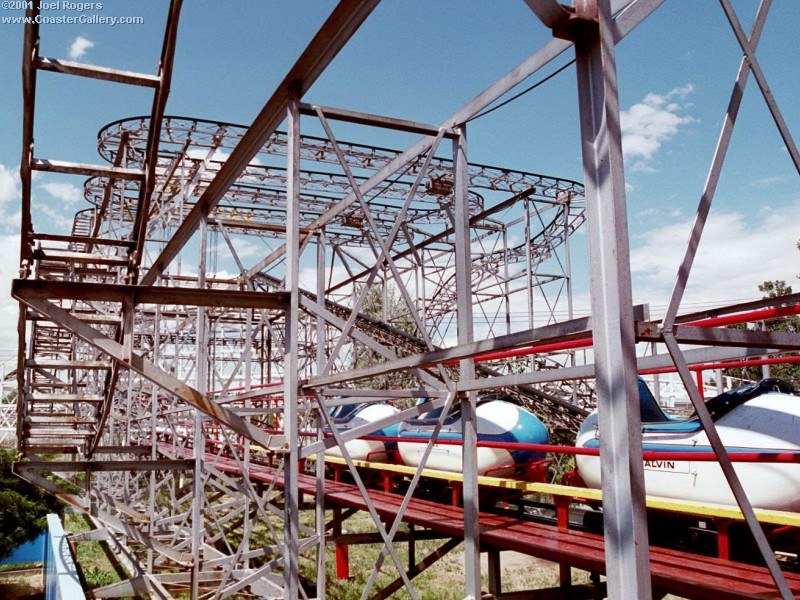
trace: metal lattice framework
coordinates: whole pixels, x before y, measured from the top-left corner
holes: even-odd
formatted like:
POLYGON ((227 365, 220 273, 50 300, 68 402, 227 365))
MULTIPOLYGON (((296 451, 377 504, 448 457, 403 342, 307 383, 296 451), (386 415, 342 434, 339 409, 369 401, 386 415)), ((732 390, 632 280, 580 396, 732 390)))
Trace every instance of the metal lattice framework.
MULTIPOLYGON (((33 20, 25 29, 21 279, 15 280, 12 295, 20 301, 17 432, 21 458, 16 472, 90 516, 132 573, 129 580, 102 590, 107 596, 228 597, 238 593, 287 598, 325 596, 325 539, 342 531, 343 509, 325 510, 324 451, 336 445, 348 464, 383 549, 363 596, 367 597, 385 560, 397 570, 397 581, 377 596, 403 587, 417 598, 411 579, 420 570, 402 565, 393 542, 426 460, 412 477, 395 520, 387 523, 380 516, 344 444, 389 422, 337 432, 330 422, 331 407, 373 399, 407 401, 394 422, 459 402, 463 416, 465 594, 480 598, 479 509, 476 456, 476 391, 504 387, 545 420, 556 437, 573 432, 591 405, 593 379, 600 409, 600 431, 609 448, 602 454, 608 596, 645 599, 651 595, 635 381, 637 369, 676 365, 780 591, 790 593, 688 371, 688 363, 761 355, 800 348, 797 335, 681 326, 704 315, 678 316, 680 301, 713 196, 746 79, 752 70, 797 167, 799 156, 753 54, 769 4, 764 2, 748 39, 727 0, 721 2, 745 54, 688 249, 664 320, 652 324, 642 307, 632 307, 614 46, 661 4, 660 0, 582 0, 569 10, 550 0, 526 0, 555 38, 437 126, 304 103, 303 95, 376 6, 377 0, 342 0, 249 127, 165 115, 181 1, 171 0, 158 75, 149 76, 40 57, 38 25, 33 20), (468 162, 467 121, 564 52, 576 53, 586 187, 574 181, 468 162), (89 165, 36 158, 33 141, 36 76, 40 69, 154 88, 151 115, 109 123, 99 134, 99 152, 109 165, 89 165), (31 219, 31 173, 35 170, 88 176, 84 194, 91 207, 77 213, 69 235, 35 231, 31 219), (588 222, 593 317, 573 319, 569 239, 584 221, 588 222), (415 141, 402 151, 337 140, 334 130, 341 121, 413 134, 415 141), (314 506, 301 503, 298 481, 302 467, 315 478, 314 506), (593 336, 593 363, 557 345, 593 336), (313 556, 314 594, 301 584, 300 558, 313 556), (667 348, 637 360, 636 341, 667 348), (323 129, 324 137, 300 134, 307 119, 323 129), (567 320, 555 318, 566 303, 567 320), (701 346, 684 352, 678 344, 701 346)), ((448 540, 424 562, 425 568, 457 544, 448 540)), ((743 311, 734 305, 713 314, 743 311)))

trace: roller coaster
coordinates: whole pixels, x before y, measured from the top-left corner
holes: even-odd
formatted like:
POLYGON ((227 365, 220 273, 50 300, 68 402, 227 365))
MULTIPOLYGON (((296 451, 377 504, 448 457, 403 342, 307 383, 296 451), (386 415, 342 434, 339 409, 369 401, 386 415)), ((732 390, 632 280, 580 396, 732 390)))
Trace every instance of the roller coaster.
MULTIPOLYGON (((157 77, 42 57, 36 5, 29 8, 23 50, 22 228, 19 275, 11 294, 19 301, 15 472, 90 518, 96 529, 72 541, 103 540, 127 569, 128 579, 93 591, 94 597, 327 597, 330 561, 341 579, 349 576, 348 548, 364 544, 380 548, 361 597, 385 598, 401 591, 417 599, 414 579, 460 546, 463 550, 465 597, 579 597, 650 598, 670 593, 697 598, 791 597, 798 593, 797 400, 793 386, 770 379, 727 391, 704 403, 703 371, 799 362, 800 335, 790 327, 761 330, 747 324, 792 322, 800 312, 800 293, 682 313, 683 294, 712 201, 747 77, 764 78, 729 0, 720 2, 745 55, 673 293, 660 318, 632 300, 614 47, 660 6, 660 0, 581 1, 568 9, 550 0, 525 0, 554 38, 438 125, 308 103, 305 94, 378 3, 373 0, 341 0, 250 125, 167 114, 181 1, 170 1, 157 77), (469 162, 466 131, 469 122, 564 52, 575 53, 585 183, 524 170, 469 162), (148 116, 123 118, 101 127, 97 137, 101 165, 39 157, 33 140, 37 81, 45 72, 143 87, 154 92, 148 116), (76 212, 69 231, 43 231, 33 223, 33 175, 83 176, 86 207, 76 212), (559 564, 559 586, 545 590, 503 591, 501 553, 511 550, 559 564), (664 414, 636 377, 677 372, 695 411, 683 420, 664 414), (591 316, 575 312, 571 242, 585 231, 589 242, 591 316), (353 131, 388 132, 409 144, 395 148, 338 139, 333 131, 344 123, 353 131), (368 514, 371 532, 347 533, 347 518, 368 514), (417 543, 425 539, 439 545, 418 560, 417 543), (589 571, 591 583, 573 584, 572 569, 589 571), (480 552, 488 553, 488 583, 481 582, 480 552), (394 579, 376 589, 376 579, 388 569, 394 579), (408 565, 396 550, 407 544, 408 565)), ((763 94, 798 171, 800 157, 767 89, 763 94)), ((770 5, 763 2, 755 22, 755 43, 770 5)))

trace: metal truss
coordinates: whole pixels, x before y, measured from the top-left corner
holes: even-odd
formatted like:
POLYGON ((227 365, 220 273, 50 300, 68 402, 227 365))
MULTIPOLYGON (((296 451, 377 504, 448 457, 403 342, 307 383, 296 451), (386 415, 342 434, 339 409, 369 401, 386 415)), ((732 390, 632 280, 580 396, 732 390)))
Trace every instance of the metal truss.
MULTIPOLYGON (((13 296, 20 301, 16 472, 91 517, 98 528, 74 540, 101 539, 112 545, 130 573, 129 579, 95 593, 107 596, 222 598, 242 593, 274 598, 325 597, 327 543, 346 538, 341 524, 354 513, 343 504, 325 505, 324 451, 339 448, 375 530, 364 538, 383 547, 362 597, 369 597, 384 562, 397 578, 375 598, 403 589, 416 599, 413 578, 465 540, 465 596, 480 598, 480 513, 476 459, 476 391, 504 387, 547 423, 555 439, 568 439, 597 398, 600 414, 609 597, 646 599, 651 594, 635 378, 637 370, 677 365, 757 539, 760 531, 686 367, 691 364, 798 349, 798 335, 687 326, 704 315, 678 316, 682 293, 705 221, 747 77, 752 70, 796 165, 798 155, 754 55, 769 2, 764 2, 748 39, 727 0, 722 5, 745 54, 688 250, 665 319, 652 323, 645 308, 632 306, 614 46, 662 4, 660 0, 586 0, 568 9, 551 0, 526 0, 555 38, 446 119, 433 125, 305 103, 303 95, 376 6, 377 0, 341 0, 250 126, 164 115, 181 1, 170 3, 158 76, 140 75, 39 57, 37 25, 26 25, 23 68, 25 100, 23 131, 21 276, 13 285, 13 296), (381 515, 344 444, 383 426, 458 402, 464 417, 464 530, 417 563, 404 566, 395 548, 415 535, 399 530, 447 411, 442 416, 393 520, 381 515), (558 56, 575 51, 585 184, 529 172, 469 163, 468 121, 558 56), (154 88, 151 116, 121 119, 104 127, 97 138, 106 167, 34 158, 32 133, 38 69, 154 88), (91 207, 77 212, 69 234, 37 232, 31 221, 31 170, 87 175, 84 194, 91 207), (592 317, 573 316, 570 235, 587 222, 592 276, 592 317), (378 423, 339 433, 329 420, 331 407, 380 399, 396 401, 400 412, 378 423), (403 132, 416 139, 403 151, 338 140, 339 122, 403 132), (636 342, 667 349, 637 358, 636 342), (313 477, 314 497, 300 493, 300 477, 313 477), (574 351, 593 344, 593 363, 574 351), (325 136, 301 133, 310 120, 325 136)), ((787 588, 767 546, 761 549, 783 594, 787 588)), ((745 308, 732 305, 713 314, 733 314, 745 308)))

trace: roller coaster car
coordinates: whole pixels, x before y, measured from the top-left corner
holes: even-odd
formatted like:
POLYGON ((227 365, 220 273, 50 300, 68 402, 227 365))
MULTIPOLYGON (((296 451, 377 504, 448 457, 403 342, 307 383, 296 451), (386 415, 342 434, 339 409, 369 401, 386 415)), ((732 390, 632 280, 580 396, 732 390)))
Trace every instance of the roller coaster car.
MULTIPOLYGON (((706 404, 722 441, 732 458, 741 453, 792 453, 800 450, 800 400, 795 389, 785 381, 772 378, 731 390, 709 400, 706 404)), ((733 505, 735 500, 717 462, 668 459, 644 461, 645 487, 648 495, 706 503, 733 505)), ((643 449, 647 451, 708 453, 713 452, 697 415, 683 420, 668 416, 661 410, 644 381, 639 379, 639 399, 641 408, 643 449)), ((799 512, 800 508, 800 463, 770 463, 767 456, 763 462, 734 462, 735 468, 750 501, 757 508, 799 512)), ((600 488, 600 462, 598 456, 576 456, 577 470, 588 487, 600 488)), ((598 416, 595 410, 586 419, 579 430, 576 442, 577 447, 599 448, 598 416)))
MULTIPOLYGON (((535 444, 547 444, 549 440, 548 431, 542 422, 530 412, 514 403, 511 397, 501 391, 479 395, 477 406, 477 441, 505 442, 535 444)), ((501 477, 525 476, 543 481, 546 470, 543 465, 544 453, 500 448, 478 447, 478 475, 501 477)), ((429 440, 443 409, 439 408, 400 424, 399 438, 409 438, 409 441, 400 441, 396 447, 404 465, 418 466, 426 447, 425 440, 429 440)), ((462 450, 460 444, 434 444, 426 464, 428 468, 451 472, 462 472, 462 450)), ((461 407, 455 406, 446 416, 438 437, 442 441, 461 442, 462 436, 461 407)))
MULTIPOLYGON (((397 408, 384 402, 372 402, 363 404, 338 406, 331 410, 331 420, 340 433, 354 428, 373 423, 399 412, 397 408)), ((390 462, 395 446, 394 442, 388 442, 372 439, 359 439, 346 442, 345 446, 352 459, 357 460, 376 462, 390 462)), ((380 436, 393 438, 398 436, 398 423, 378 429, 370 434, 372 438, 380 436)), ((327 450, 326 455, 342 457, 342 452, 337 446, 327 450)), ((325 434, 330 436, 330 430, 326 428, 325 434)))

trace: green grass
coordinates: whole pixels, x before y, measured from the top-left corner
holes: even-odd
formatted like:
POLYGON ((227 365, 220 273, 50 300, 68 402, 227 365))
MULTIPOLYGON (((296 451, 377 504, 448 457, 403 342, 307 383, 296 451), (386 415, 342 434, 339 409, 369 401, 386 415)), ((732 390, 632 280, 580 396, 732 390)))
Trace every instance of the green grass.
MULTIPOLYGON (((464 558, 462 544, 412 580, 421 600, 456 600, 464 597, 464 558)), ((380 555, 381 545, 357 545, 349 548, 351 578, 347 580, 337 580, 335 574, 335 550, 330 546, 326 552, 327 597, 333 600, 358 600, 380 555)), ((503 592, 558 586, 558 565, 517 554, 503 553, 503 592)), ((345 521, 343 528, 348 534, 375 531, 369 514, 361 513, 345 521)), ((393 561, 387 557, 380 570, 373 593, 387 585, 399 575, 393 561)), ((445 540, 426 540, 416 542, 417 563, 442 544, 445 540)), ((316 575, 313 555, 301 562, 301 573, 309 580, 315 579, 316 575)), ((395 549, 404 567, 408 568, 408 543, 397 543, 395 549)), ((575 570, 573 574, 573 583, 589 583, 588 573, 575 570)), ((406 598, 407 594, 403 588, 391 598, 406 598)), ((484 575, 482 583, 483 591, 488 590, 488 578, 484 575)), ((487 573, 484 556, 482 572, 487 573)), ((404 524, 400 531, 408 531, 404 524)))
MULTIPOLYGON (((348 580, 336 580, 335 548, 330 545, 326 550, 326 589, 329 600, 357 600, 361 595, 381 552, 381 544, 349 546, 350 576, 348 580)), ((422 600, 453 600, 465 597, 463 543, 411 581, 422 600)), ((516 553, 504 552, 502 556, 502 591, 507 592, 556 587, 559 583, 558 565, 516 553)), ((76 560, 85 589, 94 589, 125 579, 127 575, 104 542, 77 542, 76 560)), ((316 577, 316 554, 312 551, 301 557, 300 572, 309 595, 313 596, 316 577)), ((343 531, 347 533, 364 533, 376 531, 369 513, 361 512, 343 522, 343 531)), ((390 583, 399 575, 392 560, 387 557, 381 568, 375 585, 372 589, 373 594, 390 583)), ((65 528, 72 533, 91 530, 90 522, 84 515, 66 515, 65 528)), ((254 548, 273 543, 263 521, 255 526, 249 547, 254 548)), ((442 544, 445 540, 423 540, 416 542, 416 557, 417 563, 442 544)), ((408 569, 408 543, 395 543, 395 550, 404 568, 408 569)), ((589 573, 573 569, 573 584, 589 584, 589 573)), ((300 520, 306 525, 313 528, 313 511, 302 511, 300 520)), ((283 522, 276 517, 272 522, 277 535, 283 536, 283 522)), ((181 599, 190 597, 182 590, 172 590, 175 597, 181 599)), ((402 588, 391 598, 407 598, 406 589, 402 588)), ((251 560, 251 568, 256 568, 268 559, 251 560)), ((231 535, 228 540, 235 545, 240 541, 240 535, 231 535)), ((488 577, 482 577, 482 589, 488 592, 488 577)), ((486 558, 482 555, 482 572, 487 574, 486 558)), ((252 597, 244 594, 233 596, 234 600, 252 597)), ((334 514, 330 510, 326 512, 326 520, 330 520, 334 514)), ((401 531, 407 531, 407 525, 401 525, 401 531)))
MULTIPOLYGON (((75 558, 82 584, 85 589, 91 590, 124 580, 129 577, 122 565, 115 559, 114 555, 105 542, 95 541, 86 541, 75 544, 75 558)), ((77 533, 91 530, 91 523, 86 515, 78 514, 65 515, 65 530, 72 533, 77 533)))
POLYGON ((30 569, 37 568, 42 568, 42 562, 30 562, 28 563, 18 563, 14 564, 0 565, 0 573, 30 569))

